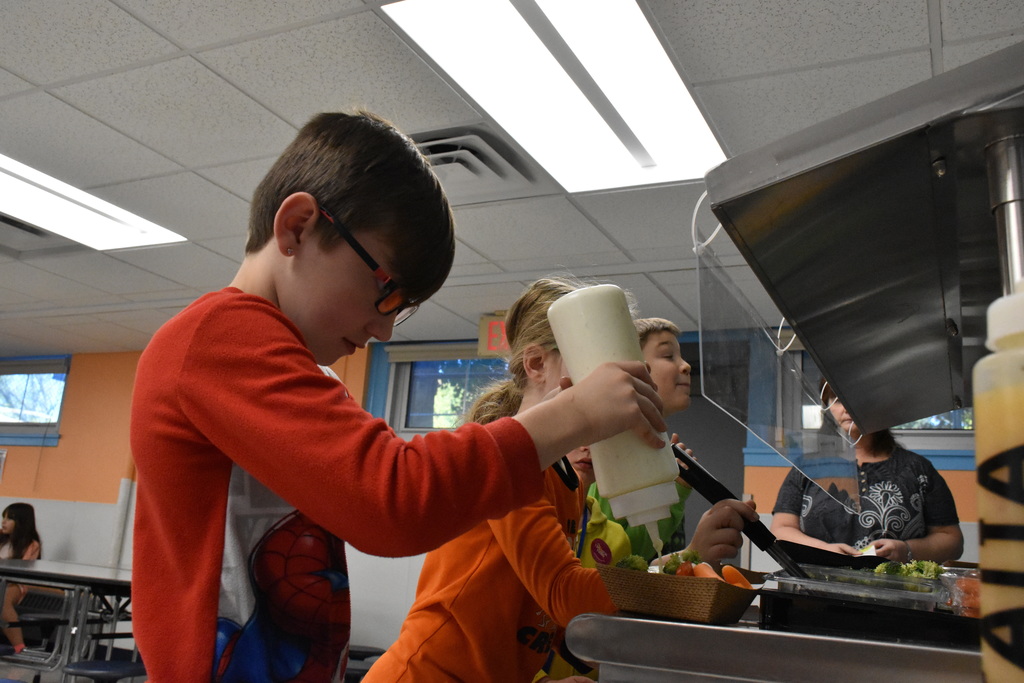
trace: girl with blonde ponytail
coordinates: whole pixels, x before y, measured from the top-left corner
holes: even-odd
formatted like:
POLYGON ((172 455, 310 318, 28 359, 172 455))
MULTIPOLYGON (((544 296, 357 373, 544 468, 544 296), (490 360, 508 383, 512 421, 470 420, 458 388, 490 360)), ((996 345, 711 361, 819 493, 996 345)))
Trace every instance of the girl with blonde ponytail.
MULTIPOLYGON (((516 683, 531 681, 546 659, 549 651, 561 641, 561 632, 572 618, 584 612, 611 612, 616 610, 596 570, 583 568, 571 547, 581 519, 584 490, 567 488, 554 465, 545 471, 545 495, 533 504, 484 523, 426 556, 415 600, 396 643, 376 662, 364 679, 365 683, 435 680, 480 680, 516 683)), ((509 377, 489 387, 468 412, 468 421, 484 423, 521 413, 545 399, 566 374, 547 317, 547 308, 560 297, 584 285, 573 279, 550 277, 533 282, 508 311, 506 318, 506 334, 509 346, 509 377)))

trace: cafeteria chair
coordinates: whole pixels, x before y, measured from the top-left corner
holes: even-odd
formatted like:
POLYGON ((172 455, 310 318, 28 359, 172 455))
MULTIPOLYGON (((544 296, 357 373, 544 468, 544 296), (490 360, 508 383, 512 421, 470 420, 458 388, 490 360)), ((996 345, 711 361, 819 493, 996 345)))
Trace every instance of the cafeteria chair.
POLYGON ((385 650, 377 647, 367 646, 351 645, 349 649, 348 661, 344 678, 344 683, 359 683, 369 670, 373 663, 380 655, 384 654, 385 650))
POLYGON ((65 675, 89 679, 98 683, 115 683, 119 681, 146 676, 145 664, 139 659, 137 647, 133 649, 129 658, 118 658, 113 655, 113 640, 123 638, 133 638, 133 632, 104 632, 100 631, 90 635, 92 642, 89 656, 94 658, 76 660, 64 665, 63 670, 65 675), (104 652, 102 657, 98 657, 100 648, 95 645, 99 641, 109 641, 109 645, 103 647, 104 652))
POLYGON ((6 644, 0 646, 0 657, 7 663, 40 670, 52 670, 58 667, 70 645, 71 629, 75 608, 75 596, 71 590, 31 585, 23 600, 17 605, 18 619, 9 625, 21 627, 27 646, 17 655, 11 646, 6 644))
POLYGON ((136 660, 118 660, 114 659, 108 660, 81 660, 65 665, 63 669, 64 673, 72 676, 88 678, 98 683, 115 683, 122 680, 145 676, 146 672, 143 662, 136 660))

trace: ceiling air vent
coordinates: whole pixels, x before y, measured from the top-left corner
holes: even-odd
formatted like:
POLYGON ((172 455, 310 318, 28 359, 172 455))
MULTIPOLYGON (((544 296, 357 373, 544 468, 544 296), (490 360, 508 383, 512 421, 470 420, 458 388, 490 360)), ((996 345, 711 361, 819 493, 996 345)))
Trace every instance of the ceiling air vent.
POLYGON ((458 205, 532 196, 552 191, 550 187, 541 187, 495 149, 495 147, 478 134, 469 133, 417 141, 417 145, 430 162, 452 204, 458 205))

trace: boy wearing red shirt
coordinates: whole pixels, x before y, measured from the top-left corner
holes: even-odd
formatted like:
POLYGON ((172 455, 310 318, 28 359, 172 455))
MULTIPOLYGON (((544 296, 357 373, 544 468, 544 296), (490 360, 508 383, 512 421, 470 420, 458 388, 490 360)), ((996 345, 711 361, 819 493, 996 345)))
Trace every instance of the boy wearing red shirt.
POLYGON ((392 556, 422 554, 486 520, 538 499, 543 489, 541 471, 577 446, 632 428, 656 447, 664 428, 660 402, 641 363, 606 364, 582 382, 518 416, 402 441, 384 422, 366 413, 342 384, 319 369, 375 339, 388 341, 393 327, 442 286, 451 266, 455 245, 451 211, 439 183, 413 142, 386 122, 372 115, 320 114, 307 124, 262 181, 253 197, 245 258, 229 288, 205 295, 161 327, 140 358, 132 404, 131 443, 138 474, 133 567, 133 628, 151 683, 337 680, 344 667, 349 631, 349 596, 343 541, 371 554, 392 556))

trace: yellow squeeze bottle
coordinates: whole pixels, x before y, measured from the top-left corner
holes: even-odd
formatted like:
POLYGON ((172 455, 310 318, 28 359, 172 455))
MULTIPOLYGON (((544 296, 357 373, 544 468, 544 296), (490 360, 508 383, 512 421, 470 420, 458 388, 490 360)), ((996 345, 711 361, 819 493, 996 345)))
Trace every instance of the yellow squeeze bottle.
MULTIPOLYGON (((590 445, 595 477, 601 494, 607 499, 616 518, 625 518, 630 526, 645 526, 660 556, 661 546, 656 521, 670 516, 670 506, 678 500, 675 481, 678 476, 678 467, 667 437, 661 449, 652 448, 631 430, 590 445)), ((573 383, 579 382, 603 362, 644 361, 637 333, 630 315, 624 292, 615 285, 603 284, 579 289, 564 296, 550 306, 548 316, 561 355, 573 383)))
POLYGON ((1020 638, 1024 628, 1024 290, 1022 281, 1016 293, 997 299, 989 308, 987 346, 994 352, 976 363, 973 372, 974 411, 977 470, 981 582, 980 598, 982 667, 986 681, 1021 680, 1024 675, 1024 641, 1020 638))

